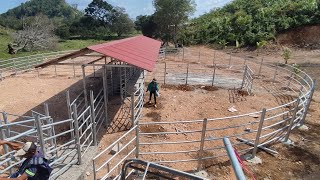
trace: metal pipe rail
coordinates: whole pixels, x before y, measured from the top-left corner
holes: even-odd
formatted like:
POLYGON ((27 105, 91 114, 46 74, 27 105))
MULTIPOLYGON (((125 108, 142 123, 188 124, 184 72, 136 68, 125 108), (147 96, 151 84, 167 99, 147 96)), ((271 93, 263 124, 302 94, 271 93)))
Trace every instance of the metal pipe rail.
POLYGON ((71 50, 69 51, 52 52, 50 53, 39 54, 28 56, 15 58, 4 60, 0 60, 0 80, 3 80, 3 78, 10 76, 13 74, 16 75, 24 71, 29 71, 33 69, 33 66, 53 58, 57 58, 58 57, 75 51, 76 50, 71 50))

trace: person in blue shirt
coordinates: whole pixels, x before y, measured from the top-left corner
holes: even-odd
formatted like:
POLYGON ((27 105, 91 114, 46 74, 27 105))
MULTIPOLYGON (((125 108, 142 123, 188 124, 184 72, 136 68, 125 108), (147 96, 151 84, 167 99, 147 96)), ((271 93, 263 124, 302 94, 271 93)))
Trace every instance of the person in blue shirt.
POLYGON ((148 85, 146 93, 147 92, 149 91, 150 93, 149 100, 149 104, 151 104, 151 99, 153 94, 155 103, 154 107, 157 107, 156 97, 159 90, 158 83, 157 84, 155 77, 148 85))
POLYGON ((26 158, 25 159, 21 165, 16 173, 12 174, 7 178, 1 178, 0 176, 0 180, 45 180, 49 179, 52 170, 49 166, 48 161, 45 159, 43 154, 41 148, 37 147, 34 142, 27 142, 23 144, 5 141, 0 141, 0 145, 8 145, 10 148, 14 150, 18 150, 14 155, 14 157, 26 158))

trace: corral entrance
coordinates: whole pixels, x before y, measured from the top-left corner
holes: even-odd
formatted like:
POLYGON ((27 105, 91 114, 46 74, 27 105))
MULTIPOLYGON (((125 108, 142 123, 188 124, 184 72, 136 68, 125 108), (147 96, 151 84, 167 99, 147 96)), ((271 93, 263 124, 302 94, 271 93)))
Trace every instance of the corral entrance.
MULTIPOLYGON (((220 82, 216 78, 206 85, 190 86, 188 82, 192 82, 187 79, 191 73, 190 64, 194 61, 184 62, 184 69, 176 65, 176 72, 171 70, 171 77, 177 72, 186 75, 184 79, 176 81, 181 85, 167 86, 160 89, 164 91, 160 99, 159 109, 147 108, 144 117, 139 124, 134 126, 128 131, 110 134, 103 137, 98 147, 100 152, 94 159, 94 177, 104 179, 108 177, 116 178, 121 175, 120 167, 124 159, 138 157, 153 162, 164 164, 184 170, 199 168, 205 168, 213 163, 218 164, 226 161, 226 156, 222 142, 222 137, 229 136, 236 147, 242 154, 262 146, 268 145, 288 136, 292 128, 303 123, 312 95, 314 85, 310 77, 304 74, 295 76, 291 67, 285 68, 278 66, 273 67, 267 64, 240 61, 235 62, 227 58, 224 68, 217 68, 215 73, 213 64, 204 74, 225 74, 233 71, 234 65, 240 63, 237 79, 245 79, 250 80, 253 76, 244 72, 246 65, 256 73, 254 77, 255 84, 253 88, 255 96, 246 96, 238 101, 234 98, 235 108, 239 111, 231 113, 227 110, 232 103, 227 89, 215 87, 215 82, 220 82), (264 107, 265 100, 272 102, 275 97, 277 102, 264 107), (240 107, 250 107, 251 113, 243 112, 240 107), (199 114, 196 110, 198 104, 205 106, 199 114), (237 138, 249 140, 253 145, 238 141, 237 138), (115 147, 120 151, 112 155, 108 153, 115 147), (185 97, 192 101, 187 109, 183 109, 188 103, 185 97), (260 134, 259 129, 260 122, 264 122, 260 134), (191 115, 190 119, 186 119, 186 114, 191 115), (263 107, 268 109, 264 115, 263 107), (171 112, 161 111, 165 109, 171 112), (222 103, 217 101, 223 99, 222 103), (200 96, 200 100, 195 99, 200 96)), ((96 74, 91 74, 90 78, 86 78, 87 97, 90 108, 83 106, 84 110, 77 105, 81 103, 85 104, 84 95, 80 95, 78 103, 73 103, 76 98, 70 98, 70 112, 72 119, 64 121, 73 125, 77 121, 79 126, 68 130, 72 137, 72 132, 76 131, 83 140, 77 140, 80 144, 80 149, 74 144, 73 148, 77 147, 76 151, 80 151, 74 159, 76 163, 86 156, 86 150, 94 141, 90 132, 95 132, 91 123, 86 124, 90 114, 95 114, 98 120, 99 114, 91 111, 103 111, 104 106, 100 102, 104 101, 103 78, 108 76, 106 84, 111 81, 110 74, 129 72, 131 67, 126 64, 116 67, 112 66, 121 64, 98 65, 96 62, 95 65, 87 65, 84 69, 95 68, 96 74), (91 81, 96 81, 100 85, 91 84, 91 81)), ((120 96, 122 91, 114 91, 116 102, 112 102, 112 95, 108 96, 108 101, 114 108, 114 104, 126 104, 133 96, 120 96)), ((157 77, 158 81, 162 80, 162 76, 168 76, 162 72, 166 72, 164 68, 157 68, 157 71, 147 78, 157 77)), ((50 123, 44 127, 60 125, 65 125, 57 121, 54 125, 50 123)), ((249 80, 243 88, 253 87, 249 80)), ((63 144, 58 144, 59 148, 67 143, 75 143, 73 139, 63 144)), ((234 91, 235 85, 232 84, 228 91, 234 91)), ((144 102, 136 99, 130 102, 144 102)), ((120 84, 120 79, 116 78, 116 82, 120 84)), ((143 87, 138 94, 143 94, 143 87)), ((107 94, 112 93, 111 89, 107 94)), ((42 118, 48 117, 45 114, 42 118)), ((165 63, 169 64, 167 59, 165 63)), ((177 64, 182 62, 173 62, 177 64)), ((107 121, 98 121, 102 123, 107 121)))

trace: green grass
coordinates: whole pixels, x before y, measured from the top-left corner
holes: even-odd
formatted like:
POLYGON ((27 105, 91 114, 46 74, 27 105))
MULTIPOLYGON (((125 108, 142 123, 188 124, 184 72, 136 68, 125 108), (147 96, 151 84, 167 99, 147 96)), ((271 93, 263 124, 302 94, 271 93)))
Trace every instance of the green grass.
POLYGON ((70 50, 81 49, 91 45, 98 44, 100 44, 105 42, 107 41, 99 40, 89 39, 87 40, 64 40, 59 42, 58 47, 58 51, 70 50))
POLYGON ((90 45, 98 44, 106 42, 107 41, 90 39, 86 40, 63 40, 59 41, 57 49, 55 50, 47 51, 49 50, 41 51, 27 52, 23 52, 21 51, 14 55, 12 55, 8 54, 8 49, 7 47, 8 43, 12 42, 12 39, 10 35, 13 31, 11 30, 5 29, 4 27, 0 26, 0 60, 3 59, 8 59, 17 57, 33 55, 34 54, 45 53, 55 51, 74 50, 81 49, 86 47, 90 45))

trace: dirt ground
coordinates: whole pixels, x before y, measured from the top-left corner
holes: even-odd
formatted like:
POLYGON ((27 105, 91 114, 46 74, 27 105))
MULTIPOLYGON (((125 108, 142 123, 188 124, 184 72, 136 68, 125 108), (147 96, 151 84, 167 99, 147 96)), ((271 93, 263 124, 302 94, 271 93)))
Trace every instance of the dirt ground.
MULTIPOLYGON (((158 100, 158 108, 146 105, 142 122, 151 121, 183 120, 202 119, 208 117, 220 117, 246 113, 260 110, 264 107, 266 108, 276 106, 278 102, 262 88, 259 91, 255 96, 245 96, 244 99, 234 102, 230 102, 228 91, 227 89, 203 87, 161 86, 161 96, 158 100), (239 112, 231 113, 226 110, 233 105, 239 112)), ((320 117, 320 90, 318 85, 311 105, 309 114, 306 120, 306 124, 310 129, 307 131, 294 130, 290 138, 295 142, 294 145, 288 146, 281 144, 277 144, 271 147, 280 153, 277 157, 273 156, 261 151, 257 153, 262 160, 263 164, 248 167, 254 174, 257 179, 319 179, 320 175, 320 142, 319 137, 320 133, 319 129, 320 125, 319 121, 320 117)), ((71 88, 74 95, 82 89, 81 79, 77 78, 27 78, 20 76, 21 77, 8 78, 0 83, 0 111, 5 111, 13 114, 30 115, 30 110, 36 110, 43 113, 42 103, 47 102, 51 113, 54 119, 65 119, 67 113, 60 110, 66 110, 65 91, 71 88)), ((212 53, 216 52, 216 59, 227 64, 231 52, 234 62, 243 64, 246 58, 255 63, 259 63, 264 56, 266 62, 275 63, 282 62, 281 51, 277 48, 271 48, 260 51, 258 57, 256 51, 243 50, 237 51, 228 49, 223 51, 217 51, 204 47, 193 47, 194 51, 200 51, 200 59, 204 59, 207 63, 212 62, 212 53)), ((319 68, 320 64, 319 62, 320 50, 300 50, 298 49, 293 51, 293 56, 288 63, 298 63, 300 67, 314 78, 318 78, 320 74, 319 68)), ((229 164, 218 162, 214 162, 206 167, 211 179, 234 179, 233 172, 229 164)), ((107 147, 109 142, 112 142, 119 134, 104 135, 99 145, 100 150, 107 147)), ((167 130, 174 130, 174 127, 163 127, 167 130)), ((165 158, 160 155, 156 159, 160 160, 165 158)), ((192 167, 182 167, 190 170, 192 167)), ((197 63, 199 60, 190 60, 197 63)), ((149 78, 153 78, 151 73, 149 78)))

